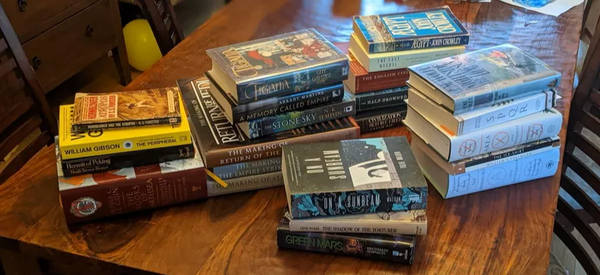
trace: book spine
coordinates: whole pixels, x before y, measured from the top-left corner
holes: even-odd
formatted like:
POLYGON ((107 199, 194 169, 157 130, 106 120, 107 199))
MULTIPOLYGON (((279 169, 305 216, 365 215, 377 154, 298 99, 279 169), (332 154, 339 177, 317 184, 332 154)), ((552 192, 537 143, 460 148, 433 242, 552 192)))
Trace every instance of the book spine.
POLYGON ((281 158, 272 158, 268 159, 246 162, 216 167, 213 168, 213 173, 217 176, 223 180, 263 174, 281 171, 281 158))
POLYGON ((399 188, 372 190, 345 191, 305 194, 293 194, 290 196, 291 202, 290 212, 293 218, 323 217, 356 214, 362 214, 403 210, 416 210, 425 209, 427 204, 427 187, 405 187, 399 188))
POLYGON ((517 83, 511 83, 503 86, 496 90, 491 90, 487 92, 479 93, 473 96, 459 98, 454 101, 454 115, 460 114, 474 110, 484 108, 507 99, 524 97, 547 90, 551 87, 558 87, 560 84, 560 75, 553 74, 535 79, 521 80, 517 83))
POLYGON ((228 186, 224 187, 211 179, 207 179, 207 189, 208 197, 212 197, 222 195, 251 191, 274 187, 283 186, 283 177, 281 172, 275 172, 271 173, 226 180, 228 186))
POLYGON ((341 84, 305 93, 299 93, 281 97, 268 99, 234 107, 233 113, 233 118, 234 122, 242 122, 280 114, 302 109, 306 109, 320 104, 338 102, 342 100, 344 95, 344 88, 341 84))
POLYGON ((408 89, 393 89, 394 91, 387 92, 387 91, 376 92, 365 94, 361 94, 356 96, 356 106, 357 112, 376 109, 395 106, 405 104, 404 100, 408 98, 408 89))
MULTIPOLYGON (((205 198, 207 198, 206 177, 204 168, 199 168, 162 174, 159 164, 140 167, 136 167, 136 177, 131 179, 119 178, 108 183, 82 188, 71 189, 60 192, 60 198, 67 223, 76 223, 148 209, 205 198)), ((100 176, 105 174, 96 174, 100 176)))
POLYGON ((354 100, 350 100, 318 108, 301 111, 295 111, 270 117, 254 120, 248 122, 248 135, 250 139, 258 138, 276 133, 294 129, 318 123, 345 117, 354 115, 356 110, 354 100))
POLYGON ((123 168, 146 165, 181 159, 194 157, 194 148, 192 144, 147 150, 139 152, 129 152, 123 153, 66 160, 62 160, 62 169, 65 177, 69 177, 79 175, 97 173, 123 168))
POLYGON ((373 222, 361 220, 353 221, 349 221, 321 222, 316 219, 295 219, 289 221, 289 227, 291 232, 317 232, 340 233, 382 234, 393 235, 426 235, 427 231, 427 222, 403 222, 385 221, 373 222))
POLYGON ((393 51, 401 51, 434 48, 467 45, 470 38, 468 34, 461 34, 463 35, 450 36, 427 38, 421 38, 407 39, 397 40, 393 42, 380 42, 370 43, 369 48, 369 53, 378 53, 389 52, 390 45, 388 44, 393 44, 393 51))
POLYGON ((345 59, 338 62, 322 66, 315 67, 304 70, 294 71, 270 77, 250 81, 237 84, 238 98, 238 104, 244 104, 257 101, 276 96, 281 96, 293 93, 311 90, 328 86, 347 80, 349 67, 348 60, 345 59))
POLYGON ((465 167, 464 171, 469 172, 474 170, 487 168, 507 162, 512 161, 523 158, 542 153, 548 151, 552 150, 560 145, 552 145, 545 143, 541 143, 537 145, 526 147, 517 146, 517 149, 506 152, 502 152, 501 154, 491 154, 490 156, 465 163, 465 167))
POLYGON ((365 133, 401 126, 403 121, 406 116, 406 110, 402 110, 400 111, 394 112, 386 114, 382 114, 370 117, 359 118, 355 118, 355 119, 361 130, 361 133, 365 133))
POLYGON ((390 88, 397 87, 405 86, 407 81, 409 77, 409 73, 407 69, 401 69, 399 70, 387 71, 371 73, 355 76, 355 83, 354 92, 358 94, 359 93, 381 90, 390 88))
POLYGON ((307 143, 314 143, 332 141, 336 141, 348 139, 356 139, 360 137, 359 128, 356 127, 352 128, 347 128, 308 135, 302 135, 300 134, 296 137, 281 140, 277 140, 229 149, 213 150, 205 153, 206 163, 206 167, 214 167, 237 163, 276 157, 281 157, 282 146, 294 144, 307 143))
POLYGON ((561 129, 562 119, 562 115, 553 109, 542 111, 541 115, 533 117, 527 115, 532 118, 528 120, 519 119, 507 122, 496 126, 460 136, 455 136, 450 139, 450 152, 448 161, 452 162, 490 152, 496 151, 553 136, 557 135, 561 129))
POLYGON ((468 118, 464 118, 459 115, 459 125, 457 135, 461 135, 470 133, 487 128, 529 115, 547 109, 553 108, 555 103, 555 91, 547 91, 530 97, 515 100, 513 99, 495 104, 485 111, 480 114, 476 114, 468 118))
POLYGON ((370 58, 368 72, 377 72, 398 69, 406 68, 410 66, 427 62, 452 56, 464 53, 465 47, 450 47, 452 48, 441 49, 437 51, 422 52, 418 52, 410 54, 406 54, 395 56, 379 57, 370 58))
POLYGON ((560 160, 560 150, 558 147, 550 151, 493 166, 476 170, 455 176, 449 175, 449 185, 445 198, 449 198, 473 193, 509 185, 532 180, 551 176, 555 174, 560 160))
POLYGON ((278 228, 277 233, 277 243, 278 247, 283 248, 342 255, 357 257, 390 261, 406 264, 412 264, 414 256, 415 242, 415 237, 406 237, 399 241, 378 238, 378 235, 370 235, 367 237, 362 237, 354 235, 350 235, 326 233, 292 232, 289 230, 278 228))
POLYGON ((170 124, 175 125, 181 123, 181 117, 173 117, 169 118, 160 118, 144 120, 124 121, 120 122, 98 123, 84 124, 72 125, 72 132, 78 132, 93 131, 107 129, 114 129, 132 127, 138 127, 170 124))

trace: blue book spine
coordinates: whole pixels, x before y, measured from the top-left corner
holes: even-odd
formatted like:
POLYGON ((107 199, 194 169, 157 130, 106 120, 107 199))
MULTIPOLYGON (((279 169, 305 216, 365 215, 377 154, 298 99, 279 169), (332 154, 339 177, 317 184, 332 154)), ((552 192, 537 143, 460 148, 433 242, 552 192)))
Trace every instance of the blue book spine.
POLYGON ((361 93, 356 95, 356 101, 357 111, 363 111, 400 105, 405 104, 404 100, 408 98, 408 86, 401 87, 388 89, 366 93, 361 93))
POLYGON ((407 39, 399 40, 391 43, 387 42, 375 43, 369 45, 369 52, 374 53, 389 52, 388 48, 392 47, 394 51, 400 51, 422 49, 445 47, 465 45, 469 43, 470 35, 458 35, 460 36, 448 37, 433 38, 427 39, 421 38, 407 39))
POLYGON ((277 97, 270 98, 233 107, 233 118, 234 122, 242 122, 280 114, 308 108, 326 103, 340 102, 343 98, 344 94, 344 88, 342 83, 323 88, 310 91, 277 97))
POLYGON ((216 167, 213 168, 213 173, 220 178, 224 180, 229 179, 269 173, 281 171, 281 158, 271 158, 267 159, 253 161, 233 164, 216 167))
POLYGON ((321 66, 314 67, 307 69, 294 71, 271 77, 263 78, 237 84, 238 100, 238 104, 244 104, 261 100, 277 96, 282 96, 294 93, 302 92, 325 87, 342 82, 348 78, 349 64, 348 60, 345 59, 338 62, 321 66))

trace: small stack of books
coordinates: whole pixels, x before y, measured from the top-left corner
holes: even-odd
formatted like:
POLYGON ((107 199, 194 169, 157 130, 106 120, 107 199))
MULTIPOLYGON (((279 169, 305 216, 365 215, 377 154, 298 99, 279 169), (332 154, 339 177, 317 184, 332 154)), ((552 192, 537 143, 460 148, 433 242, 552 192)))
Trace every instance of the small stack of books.
POLYGON ((348 80, 344 82, 347 87, 356 97, 357 113, 355 118, 363 133, 399 126, 406 115, 406 105, 404 101, 407 97, 406 81, 409 75, 407 68, 409 66, 463 53, 466 45, 469 40, 469 34, 447 6, 434 9, 411 12, 381 15, 355 16, 353 22, 353 28, 354 32, 351 36, 349 49, 350 69, 348 80))
POLYGON ((313 29, 298 31, 208 50, 207 54, 212 58, 212 69, 203 77, 179 80, 178 84, 191 117, 192 126, 206 166, 215 177, 209 179, 209 190, 214 186, 215 192, 243 191, 283 185, 281 173, 281 149, 283 145, 359 138, 359 128, 350 116, 355 114, 355 102, 353 94, 344 92, 342 81, 348 77, 348 60, 343 53, 313 29), (220 179, 228 183, 226 188, 217 183, 220 179))
POLYGON ((64 105, 60 107, 59 135, 56 139, 56 153, 59 191, 61 202, 67 222, 72 223, 87 221, 104 217, 193 200, 206 197, 204 165, 202 160, 195 150, 187 118, 178 90, 174 88, 166 88, 138 91, 88 94, 76 93, 74 105, 64 105))
POLYGON ((385 138, 363 139, 285 146, 283 150, 282 165, 288 206, 277 230, 277 243, 278 247, 394 261, 409 264, 413 262, 416 235, 425 235, 427 230, 427 220, 425 211, 427 203, 427 185, 405 136, 385 138))
POLYGON ((408 111, 405 123, 412 132, 413 150, 423 172, 444 198, 449 198, 554 175, 557 169, 560 155, 558 134, 562 123, 562 114, 554 109, 561 75, 540 60, 511 45, 506 44, 409 67, 410 73, 409 86, 408 111))

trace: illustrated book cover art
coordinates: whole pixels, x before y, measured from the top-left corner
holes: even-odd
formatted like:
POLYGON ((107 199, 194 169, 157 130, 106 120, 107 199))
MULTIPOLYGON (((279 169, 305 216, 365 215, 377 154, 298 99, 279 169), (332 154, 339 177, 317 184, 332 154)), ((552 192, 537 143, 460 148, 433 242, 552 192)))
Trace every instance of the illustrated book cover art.
POLYGON ((305 91, 326 86, 346 79, 348 72, 348 60, 345 54, 332 44, 314 29, 307 29, 212 49, 206 51, 213 61, 213 67, 210 73, 224 90, 229 93, 241 104, 275 96, 305 91))
POLYGON ((199 153, 197 151, 194 158, 183 159, 144 166, 122 168, 101 173, 87 174, 70 177, 65 177, 62 171, 61 156, 58 141, 55 145, 58 186, 61 203, 67 223, 75 223, 93 220, 101 218, 174 204, 208 197, 207 196, 206 177, 204 165, 199 153))
POLYGON ((505 44, 408 67, 411 74, 408 83, 437 103, 445 107, 454 115, 489 106, 507 99, 521 97, 556 88, 560 85, 561 74, 537 58, 510 44, 505 44))
POLYGON ((79 131, 142 126, 166 124, 177 124, 181 122, 181 116, 179 102, 179 93, 177 88, 162 88, 155 89, 106 93, 76 93, 74 103, 74 110, 72 126, 75 132, 79 131))
POLYGON ((408 142, 405 137, 361 139, 319 143, 290 145, 283 148, 282 166, 289 208, 293 218, 301 218, 371 213, 390 211, 425 209, 427 201, 427 184, 419 169, 408 142))
POLYGON ((121 153, 184 145, 188 145, 192 143, 190 128, 187 117, 183 108, 183 102, 180 101, 181 123, 174 125, 159 125, 150 127, 139 127, 103 130, 102 129, 79 132, 73 132, 71 125, 73 110, 73 105, 61 105, 59 119, 59 138, 60 148, 63 159, 72 159, 121 153))
POLYGON ((370 53, 377 53, 454 46, 469 44, 469 33, 452 12, 448 6, 438 8, 418 11, 379 15, 368 15, 354 16, 353 29, 356 34, 360 37, 361 42, 370 53))
POLYGON ((236 124, 231 124, 217 102, 210 93, 210 82, 204 77, 178 81, 188 112, 189 111, 194 132, 198 139, 198 143, 206 164, 210 168, 226 165, 276 157, 280 157, 282 146, 290 144, 319 142, 358 138, 360 129, 352 118, 343 118, 320 123, 292 130, 281 132, 268 136, 256 139, 249 139, 236 124))

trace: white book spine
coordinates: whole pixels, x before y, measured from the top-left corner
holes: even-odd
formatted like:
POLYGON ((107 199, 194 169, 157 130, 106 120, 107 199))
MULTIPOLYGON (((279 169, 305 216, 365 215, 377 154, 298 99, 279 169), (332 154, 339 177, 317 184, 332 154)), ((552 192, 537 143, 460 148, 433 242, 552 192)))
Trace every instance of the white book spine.
POLYGON ((557 170, 560 154, 560 147, 557 147, 552 150, 538 154, 493 166, 457 175, 449 175, 449 185, 445 198, 450 198, 514 184, 546 177, 553 176, 557 170))
POLYGON ((427 222, 401 222, 383 221, 377 222, 353 221, 345 220, 347 221, 326 222, 313 219, 294 219, 289 222, 290 231, 295 232, 320 232, 343 233, 366 234, 408 235, 427 235, 427 222))
POLYGON ((406 68, 410 66, 427 62, 452 56, 464 53, 464 47, 450 47, 446 48, 439 48, 442 50, 420 51, 416 51, 415 53, 405 54, 394 56, 389 56, 373 57, 369 59, 369 63, 368 72, 375 72, 391 70, 406 68))
POLYGON ((543 138, 552 137, 558 134, 561 128, 562 122, 562 114, 554 109, 551 109, 540 112, 475 132, 459 136, 450 136, 450 155, 448 161, 451 162, 472 157, 478 155, 503 149, 538 140, 543 138))
POLYGON ((283 186, 283 177, 281 172, 271 173, 225 180, 228 186, 224 187, 215 181, 207 177, 207 196, 210 197, 229 194, 251 191, 274 187, 283 186))
POLYGON ((456 116, 459 124, 457 135, 461 135, 470 133, 500 124, 548 109, 554 107, 555 99, 555 91, 546 91, 544 92, 518 99, 514 99, 495 104, 491 107, 476 110, 456 116))

